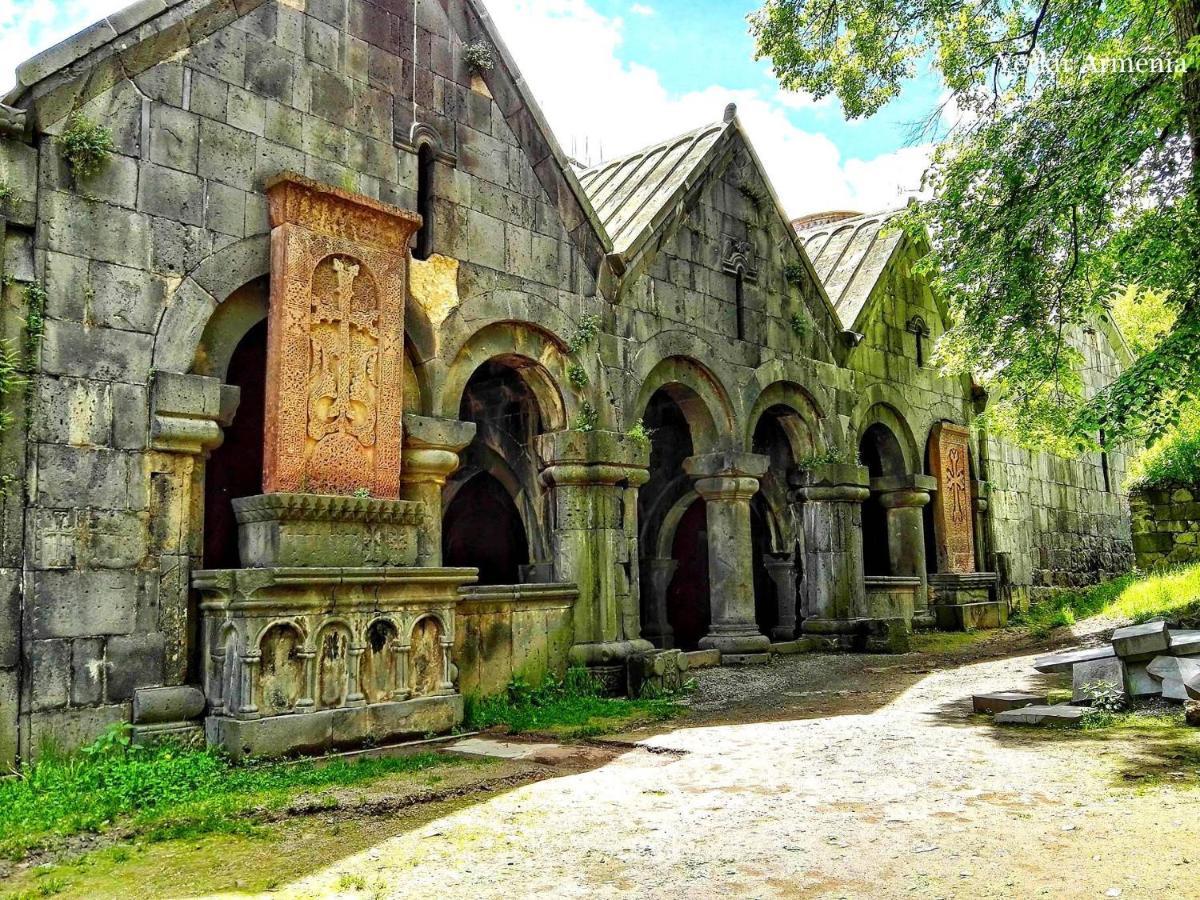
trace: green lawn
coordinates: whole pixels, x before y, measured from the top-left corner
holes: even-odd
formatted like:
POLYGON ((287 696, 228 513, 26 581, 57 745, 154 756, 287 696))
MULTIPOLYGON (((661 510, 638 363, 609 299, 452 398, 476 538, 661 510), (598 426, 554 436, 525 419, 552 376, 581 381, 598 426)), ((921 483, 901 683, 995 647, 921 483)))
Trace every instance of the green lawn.
POLYGON ((1015 617, 1012 624, 1025 625, 1036 635, 1044 636, 1057 627, 1070 625, 1081 619, 1099 615, 1130 620, 1138 624, 1156 617, 1191 620, 1200 617, 1200 563, 1163 572, 1148 574, 1131 574, 1087 589, 1061 591, 1032 605, 1030 609, 1015 617))

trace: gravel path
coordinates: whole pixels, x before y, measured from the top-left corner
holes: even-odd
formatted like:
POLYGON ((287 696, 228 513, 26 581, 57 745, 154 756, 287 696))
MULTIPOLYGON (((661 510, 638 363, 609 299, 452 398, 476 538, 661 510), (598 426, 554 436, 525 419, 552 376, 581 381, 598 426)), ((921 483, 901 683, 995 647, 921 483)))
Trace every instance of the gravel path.
POLYGON ((1025 656, 975 661, 967 651, 958 657, 811 656, 787 658, 764 670, 723 669, 700 673, 691 719, 642 738, 632 749, 590 770, 541 781, 460 809, 278 890, 273 897, 380 896, 402 898, 583 897, 717 898, 722 897, 1097 897, 1154 898, 1199 896, 1200 820, 1195 768, 1178 773, 1180 751, 1196 747, 1196 739, 1077 733, 1056 737, 1022 729, 1000 729, 969 715, 969 696, 979 690, 1046 687, 1025 656), (1152 784, 1126 778, 1147 771, 1163 776, 1152 784))

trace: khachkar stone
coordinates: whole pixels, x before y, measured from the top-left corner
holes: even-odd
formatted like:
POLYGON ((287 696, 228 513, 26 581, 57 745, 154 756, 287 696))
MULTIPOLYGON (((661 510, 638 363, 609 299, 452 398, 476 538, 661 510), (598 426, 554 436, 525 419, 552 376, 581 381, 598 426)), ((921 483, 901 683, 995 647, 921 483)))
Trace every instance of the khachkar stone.
POLYGON ((267 184, 271 224, 271 278, 266 396, 264 491, 349 495, 365 491, 375 498, 395 500, 400 497, 403 331, 409 241, 422 222, 418 215, 286 172, 267 184))
POLYGON ((969 431, 964 427, 946 423, 937 423, 931 433, 930 462, 939 486, 933 504, 933 511, 939 571, 943 573, 970 573, 975 571, 974 530, 969 463, 969 431))

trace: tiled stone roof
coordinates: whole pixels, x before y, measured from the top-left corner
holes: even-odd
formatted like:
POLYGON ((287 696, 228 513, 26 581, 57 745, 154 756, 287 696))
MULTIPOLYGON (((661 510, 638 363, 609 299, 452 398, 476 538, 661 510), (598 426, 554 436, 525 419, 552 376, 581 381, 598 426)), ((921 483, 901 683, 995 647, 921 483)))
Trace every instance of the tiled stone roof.
POLYGON ((853 216, 804 228, 804 220, 796 220, 797 232, 844 326, 852 329, 874 288, 904 236, 899 228, 888 228, 889 221, 901 211, 893 210, 879 213, 853 216))
POLYGON ((621 158, 603 163, 582 173, 580 180, 613 243, 614 252, 624 256, 634 252, 643 235, 656 228, 674 207, 676 200, 684 195, 706 169, 710 151, 734 124, 730 120, 705 126, 621 158))

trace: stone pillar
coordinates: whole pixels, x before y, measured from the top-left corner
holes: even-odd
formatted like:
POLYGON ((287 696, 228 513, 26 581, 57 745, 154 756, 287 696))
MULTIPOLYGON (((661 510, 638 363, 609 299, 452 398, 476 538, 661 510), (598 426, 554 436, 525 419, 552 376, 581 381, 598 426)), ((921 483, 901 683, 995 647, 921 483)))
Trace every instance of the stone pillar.
POLYGON ((862 466, 833 464, 796 472, 793 478, 802 519, 806 554, 805 566, 807 591, 802 629, 805 633, 826 634, 853 633, 866 608, 866 599, 863 569, 862 516, 861 504, 870 496, 868 471, 862 466))
POLYGON ((763 561, 765 567, 774 584, 777 598, 778 622, 772 633, 773 641, 786 642, 794 639, 797 625, 796 602, 796 577, 795 560, 793 554, 766 554, 763 561))
POLYGON ((678 567, 678 561, 670 558, 641 559, 641 593, 646 600, 647 619, 642 623, 642 635, 665 650, 674 647, 674 636, 673 629, 669 623, 667 604, 667 593, 672 579, 678 567))
POLYGON ((421 502, 425 508, 424 522, 419 531, 417 565, 427 567, 440 567, 442 563, 442 491, 448 478, 460 465, 459 453, 473 439, 476 429, 475 423, 405 414, 400 485, 401 499, 421 502))
POLYGON ((564 431, 539 436, 538 447, 544 466, 540 479, 550 491, 550 528, 557 581, 576 583, 580 593, 574 609, 575 643, 569 655, 572 664, 593 666, 618 665, 631 653, 654 649, 648 641, 641 639, 639 600, 636 570, 630 569, 630 557, 636 558, 636 529, 630 535, 627 508, 636 509, 636 489, 646 478, 648 449, 620 433, 564 431))
POLYGON ((932 494, 937 488, 937 480, 930 476, 916 474, 871 479, 871 489, 879 494, 880 503, 886 511, 891 575, 921 578, 921 585, 914 599, 914 618, 919 625, 931 625, 932 621, 928 607, 928 575, 924 527, 923 508, 930 503, 932 494))
POLYGON ((700 641, 700 647, 730 654, 758 653, 768 650, 770 639, 759 631, 755 618, 750 500, 759 489, 759 479, 767 472, 769 457, 755 454, 723 452, 691 457, 684 462, 684 469, 695 481, 695 490, 706 501, 711 616, 710 633, 700 641))

